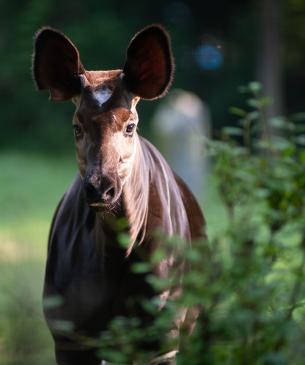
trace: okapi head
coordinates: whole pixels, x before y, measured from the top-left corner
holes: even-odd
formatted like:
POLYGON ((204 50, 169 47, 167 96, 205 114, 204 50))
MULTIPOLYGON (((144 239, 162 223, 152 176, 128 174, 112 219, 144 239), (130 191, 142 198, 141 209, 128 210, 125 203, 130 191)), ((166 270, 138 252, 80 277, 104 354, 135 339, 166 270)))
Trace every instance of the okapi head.
POLYGON ((137 148, 137 131, 138 118, 136 106, 140 98, 152 100, 163 96, 168 90, 172 81, 174 67, 169 38, 164 29, 158 25, 151 25, 142 30, 133 37, 127 49, 127 54, 125 64, 122 70, 100 71, 87 71, 82 64, 77 48, 65 35, 51 28, 43 28, 37 33, 35 40, 33 62, 33 76, 39 90, 48 89, 50 93, 50 99, 56 101, 72 100, 76 107, 73 119, 73 125, 79 170, 83 180, 88 202, 91 206, 99 208, 111 208, 120 198, 124 184, 131 172, 137 148))

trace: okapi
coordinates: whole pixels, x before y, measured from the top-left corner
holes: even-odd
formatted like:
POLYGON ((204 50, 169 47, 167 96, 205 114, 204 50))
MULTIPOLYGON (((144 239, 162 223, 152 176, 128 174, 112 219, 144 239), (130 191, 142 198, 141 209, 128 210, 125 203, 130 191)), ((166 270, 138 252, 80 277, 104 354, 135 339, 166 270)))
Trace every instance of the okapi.
MULTIPOLYGON (((150 25, 139 32, 133 37, 127 49, 126 61, 123 69, 104 71, 87 71, 81 63, 78 49, 63 33, 48 27, 40 29, 34 38, 33 77, 39 90, 49 90, 51 101, 72 101, 76 108, 73 119, 73 126, 79 172, 74 181, 59 203, 50 230, 44 286, 44 298, 61 297, 63 302, 52 308, 45 308, 45 316, 54 340, 57 365, 96 365, 101 363, 101 358, 96 353, 96 348, 85 347, 77 337, 98 338, 116 316, 137 316, 145 322, 149 317, 140 305, 141 300, 153 298, 156 293, 146 279, 147 274, 136 274, 132 268, 135 262, 148 261, 162 243, 153 232, 157 230, 168 237, 178 236, 188 242, 205 236, 205 222, 198 203, 184 182, 172 170, 156 148, 137 133, 138 117, 136 106, 140 99, 152 100, 164 96, 168 91, 172 82, 174 67, 169 35, 160 25, 150 25), (130 243, 127 249, 120 245, 114 222, 115 217, 127 219, 130 238, 130 243), (67 321, 73 324, 75 338, 55 329, 53 324, 59 321, 67 321)), ((165 278, 177 262, 174 248, 153 270, 154 274, 165 278)), ((159 364, 175 364, 175 357, 161 355, 159 364)), ((176 321, 174 331, 179 332, 179 327, 186 317, 187 309, 176 321)), ((170 289, 163 293, 157 293, 164 301, 175 294, 170 289)))

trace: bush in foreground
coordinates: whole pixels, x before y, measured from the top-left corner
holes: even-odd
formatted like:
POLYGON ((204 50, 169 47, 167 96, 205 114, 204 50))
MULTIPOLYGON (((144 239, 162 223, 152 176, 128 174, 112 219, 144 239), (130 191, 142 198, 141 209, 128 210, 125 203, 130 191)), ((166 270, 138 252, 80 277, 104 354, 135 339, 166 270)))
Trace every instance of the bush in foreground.
MULTIPOLYGON (((147 350, 152 342, 161 339, 163 353, 174 346, 171 339, 166 336, 177 313, 181 308, 200 305, 201 311, 193 335, 183 328, 179 341, 179 352, 176 363, 183 365, 266 364, 304 364, 305 352, 305 292, 304 281, 305 259, 305 137, 301 114, 290 117, 266 118, 266 109, 270 101, 261 95, 261 89, 258 83, 253 82, 240 90, 247 95, 246 108, 230 108, 237 118, 236 126, 223 129, 221 137, 218 141, 208 141, 207 145, 213 160, 214 171, 218 192, 227 213, 227 228, 206 242, 194 242, 190 248, 178 239, 165 240, 162 249, 152 258, 152 262, 135 266, 135 272, 150 272, 155 262, 163 258, 168 246, 175 245, 180 259, 192 268, 185 274, 183 282, 183 293, 176 301, 168 301, 162 311, 158 312, 159 299, 143 303, 147 310, 157 315, 153 325, 143 326, 137 318, 117 318, 98 343, 102 355, 115 363, 128 363, 133 359, 139 364, 148 364, 154 355, 147 350), (144 341, 146 351, 141 350, 144 341)), ((178 276, 174 270, 166 283, 150 274, 148 278, 157 291, 178 284, 178 276)))

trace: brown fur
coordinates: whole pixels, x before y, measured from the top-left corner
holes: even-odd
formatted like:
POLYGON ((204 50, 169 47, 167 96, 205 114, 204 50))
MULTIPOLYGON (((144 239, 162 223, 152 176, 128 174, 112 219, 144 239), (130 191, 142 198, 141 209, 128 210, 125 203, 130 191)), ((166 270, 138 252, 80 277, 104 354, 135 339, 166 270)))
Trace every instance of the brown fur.
MULTIPOLYGON (((166 236, 179 236, 189 244, 196 238, 205 237, 203 216, 195 199, 185 184, 172 170, 156 148, 137 134, 136 128, 138 121, 136 106, 140 98, 153 99, 163 96, 171 85, 174 68, 168 34, 159 26, 153 25, 136 34, 127 49, 127 59, 123 70, 99 71, 86 71, 82 65, 78 51, 71 41, 61 33, 46 27, 36 35, 33 62, 33 75, 39 89, 49 89, 52 100, 72 100, 76 107, 73 122, 79 174, 63 198, 55 214, 50 232, 44 291, 44 297, 61 296, 64 303, 55 309, 46 309, 45 315, 54 339, 56 357, 58 365, 97 365, 99 361, 94 348, 86 348, 80 340, 83 336, 98 337, 116 315, 138 316, 145 326, 150 319, 139 303, 143 300, 157 295, 146 280, 146 275, 133 274, 132 267, 135 262, 148 260, 162 243, 155 235, 156 229, 166 236), (131 240, 127 251, 118 244, 114 219, 127 217, 131 240), (75 327, 72 335, 63 334, 54 327, 54 321, 71 321, 75 327)), ((178 268, 183 276, 184 262, 177 262, 177 253, 174 247, 153 270, 159 277, 167 277, 173 267, 178 268)), ((181 294, 181 289, 176 287, 159 294, 164 304, 169 297, 175 298, 181 294)), ((178 335, 179 327, 188 314, 185 308, 178 316, 171 334, 178 335)), ((192 309, 190 318, 193 325, 196 315, 196 309, 192 309)))

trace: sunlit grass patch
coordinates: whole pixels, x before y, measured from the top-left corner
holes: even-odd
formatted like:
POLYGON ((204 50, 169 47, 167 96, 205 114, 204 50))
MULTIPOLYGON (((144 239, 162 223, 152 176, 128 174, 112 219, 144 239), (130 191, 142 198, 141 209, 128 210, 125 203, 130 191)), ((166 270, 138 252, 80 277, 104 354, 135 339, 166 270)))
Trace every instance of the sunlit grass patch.
POLYGON ((0 260, 5 260, 5 254, 7 254, 9 260, 20 257, 42 257, 46 251, 47 237, 50 224, 54 210, 59 200, 71 181, 76 170, 74 161, 71 159, 31 155, 24 155, 20 153, 11 153, 7 152, 0 155, 0 167, 1 171, 0 182, 0 260))
POLYGON ((1 292, 0 301, 0 364, 7 365, 37 365, 44 365, 53 364, 50 360, 53 357, 51 352, 52 348, 51 338, 45 325, 42 313, 41 297, 42 295, 42 284, 44 272, 43 266, 41 261, 27 260, 20 260, 17 262, 1 262, 0 271, 0 288, 1 292))
POLYGON ((73 178, 76 169, 74 161, 70 159, 12 153, 0 153, 0 301, 0 365, 45 365, 54 364, 51 336, 48 331, 42 315, 42 289, 44 273, 44 263, 46 258, 47 242, 48 233, 53 213, 59 200, 73 178))

